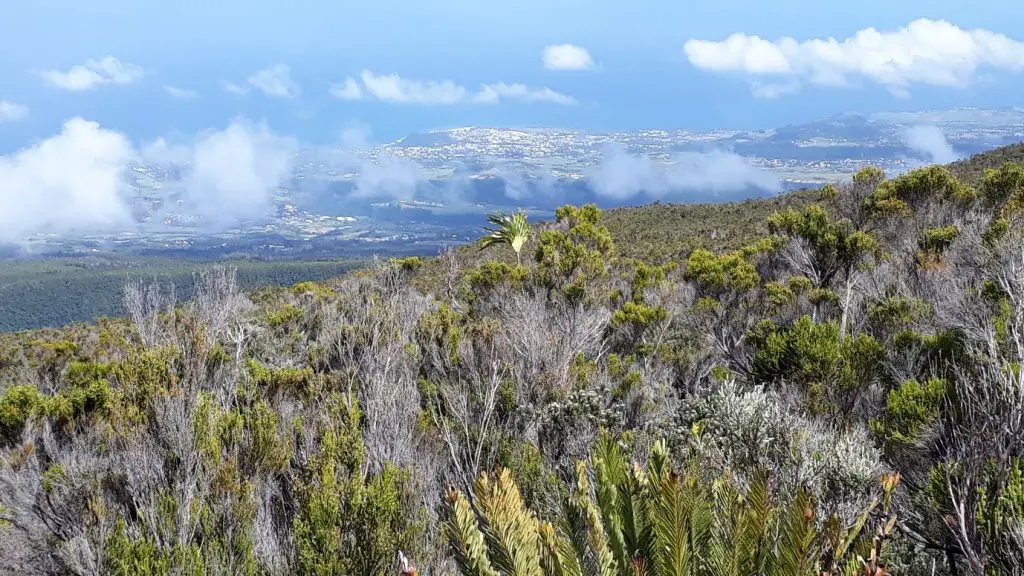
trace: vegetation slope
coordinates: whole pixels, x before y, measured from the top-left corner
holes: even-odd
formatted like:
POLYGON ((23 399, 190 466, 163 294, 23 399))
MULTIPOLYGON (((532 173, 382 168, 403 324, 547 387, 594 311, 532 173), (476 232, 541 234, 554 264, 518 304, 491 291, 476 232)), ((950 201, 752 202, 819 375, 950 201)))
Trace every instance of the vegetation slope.
POLYGON ((770 214, 748 241, 733 249, 659 253, 647 263, 619 243, 596 206, 559 208, 555 221, 529 228, 515 216, 494 219, 486 240, 426 263, 416 258, 383 261, 340 279, 242 293, 234 271, 220 267, 195 276, 194 299, 181 303, 162 285, 131 281, 122 290, 128 318, 2 336, 0 357, 0 571, 22 574, 440 574, 627 575, 1016 574, 1024 570, 1024 201, 1024 167, 1007 163, 970 185, 937 166, 886 181, 880 170, 864 169, 849 185, 822 189, 819 199, 770 214))

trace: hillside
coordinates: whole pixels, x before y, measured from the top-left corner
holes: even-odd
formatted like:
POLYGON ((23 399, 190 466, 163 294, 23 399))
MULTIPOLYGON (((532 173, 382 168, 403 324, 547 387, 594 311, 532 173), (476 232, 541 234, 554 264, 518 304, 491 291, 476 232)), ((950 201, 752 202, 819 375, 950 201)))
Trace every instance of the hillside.
MULTIPOLYGON (((798 210, 811 203, 821 201, 816 190, 800 190, 771 198, 712 204, 681 204, 659 203, 642 206, 613 209, 606 212, 604 221, 618 244, 621 255, 653 261, 684 257, 695 247, 704 247, 715 251, 735 249, 768 232, 765 221, 772 213, 793 208, 798 210)), ((1008 161, 1024 164, 1024 142, 973 155, 969 158, 947 165, 953 175, 972 186, 979 186, 985 169, 998 168, 1008 161)))
POLYGON ((929 575, 1022 574, 1020 527, 1024 525, 1024 406, 1019 369, 1024 358, 1024 282, 1018 270, 1024 245, 1024 191, 1011 180, 981 203, 943 170, 925 169, 876 186, 843 185, 831 206, 807 205, 812 194, 725 206, 653 206, 604 214, 594 206, 564 207, 522 247, 525 226, 511 218, 492 247, 464 246, 453 259, 431 259, 441 290, 427 293, 410 284, 420 259, 388 260, 329 281, 243 292, 234 271, 220 267, 195 275, 192 301, 179 301, 156 285, 129 289, 129 317, 0 337, 0 574, 365 574, 369 575, 620 574, 929 575), (692 235, 705 233, 726 253, 689 249, 692 235), (630 256, 672 257, 671 263, 653 266, 630 256), (522 266, 510 265, 519 247, 528 252, 522 266), (770 229, 773 241, 744 243, 770 229), (795 209, 752 221, 789 203, 795 209))
POLYGON ((643 206, 613 209, 606 212, 605 221, 623 256, 657 262, 684 257, 695 248, 702 247, 717 251, 736 249, 767 233, 766 220, 772 213, 789 209, 800 209, 820 199, 817 190, 801 190, 769 198, 754 199, 736 202, 705 204, 674 204, 658 203, 643 206))
MULTIPOLYGON (((768 234, 766 220, 773 213, 791 208, 800 209, 820 199, 818 191, 806 189, 771 197, 734 202, 690 204, 657 203, 640 206, 615 208, 604 212, 603 221, 615 242, 618 256, 627 259, 638 259, 653 263, 662 263, 686 257, 694 248, 703 247, 717 252, 736 249, 768 234)), ((461 269, 473 268, 486 261, 495 260, 511 264, 515 263, 515 257, 505 251, 481 250, 481 243, 477 241, 454 248, 454 260, 461 269)), ((424 292, 436 291, 440 286, 442 271, 448 264, 445 259, 427 259, 411 280, 424 292)), ((537 231, 522 251, 531 258, 537 246, 540 232, 550 223, 542 222, 537 224, 537 231)))
POLYGON ((965 182, 975 186, 979 184, 986 169, 998 168, 1007 162, 1024 163, 1024 141, 1016 144, 1002 147, 972 156, 966 159, 954 162, 949 165, 950 171, 957 177, 965 182))

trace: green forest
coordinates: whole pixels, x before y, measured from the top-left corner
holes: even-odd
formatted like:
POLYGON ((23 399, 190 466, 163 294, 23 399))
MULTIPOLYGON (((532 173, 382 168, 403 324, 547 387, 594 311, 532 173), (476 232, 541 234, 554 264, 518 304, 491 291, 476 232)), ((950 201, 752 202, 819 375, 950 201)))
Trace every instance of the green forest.
POLYGON ((1011 148, 959 164, 921 168, 891 179, 868 167, 846 184, 718 209, 661 205, 603 212, 594 205, 561 207, 551 222, 528 222, 524 213, 492 215, 480 241, 433 257, 379 260, 334 279, 245 291, 240 271, 225 265, 194 273, 187 298, 159 279, 129 278, 119 288, 124 317, 0 336, 0 573, 21 574, 611 576, 1016 575, 1024 570, 1024 166, 1011 148))
MULTIPOLYGON (((75 259, 33 260, 0 263, 0 326, 0 332, 62 326, 75 322, 85 322, 104 317, 123 316, 122 285, 130 278, 139 277, 174 286, 183 300, 191 297, 194 274, 213 265, 205 262, 187 262, 165 258, 103 258, 92 257, 75 259)), ((306 280, 319 281, 338 276, 358 265, 359 259, 342 260, 270 261, 230 260, 219 263, 236 269, 239 283, 246 290, 266 285, 290 285, 306 280)))

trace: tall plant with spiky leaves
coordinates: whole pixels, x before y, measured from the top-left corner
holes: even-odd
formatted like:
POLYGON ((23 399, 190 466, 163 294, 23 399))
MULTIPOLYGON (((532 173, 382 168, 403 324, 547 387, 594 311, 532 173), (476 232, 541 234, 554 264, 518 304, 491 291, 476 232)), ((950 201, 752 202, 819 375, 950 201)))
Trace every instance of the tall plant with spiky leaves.
POLYGON ((728 475, 714 482, 694 464, 675 471, 664 442, 654 443, 647 467, 630 466, 617 443, 606 437, 598 444, 590 465, 579 463, 577 480, 557 518, 545 523, 526 507, 507 469, 493 477, 484 474, 476 486, 476 509, 463 494, 453 490, 449 495, 451 506, 448 534, 460 573, 466 576, 526 575, 531 576, 743 576, 754 573, 775 576, 848 576, 886 573, 879 559, 883 543, 891 535, 896 519, 888 515, 889 499, 898 479, 890 478, 883 482, 884 500, 876 499, 851 526, 842 526, 837 518, 830 518, 822 526, 815 520, 810 493, 801 489, 791 498, 779 500, 772 496, 766 474, 753 477, 744 491, 728 475), (879 528, 873 536, 868 528, 869 520, 879 528))
POLYGON ((521 252, 522 248, 531 236, 531 229, 527 221, 526 213, 520 210, 512 214, 492 214, 488 216, 488 221, 494 226, 485 228, 487 235, 483 237, 481 250, 497 244, 508 244, 516 254, 518 264, 521 265, 521 252))

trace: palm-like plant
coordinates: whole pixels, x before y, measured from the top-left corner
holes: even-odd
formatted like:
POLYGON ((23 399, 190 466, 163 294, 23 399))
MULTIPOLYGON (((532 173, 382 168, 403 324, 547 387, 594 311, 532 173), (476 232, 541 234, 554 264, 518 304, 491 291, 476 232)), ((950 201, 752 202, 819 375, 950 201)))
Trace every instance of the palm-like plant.
POLYGON ((676 472, 672 467, 664 443, 655 443, 647 469, 630 466, 615 443, 605 438, 592 460, 592 473, 581 463, 578 480, 557 520, 544 522, 526 507, 508 470, 493 476, 483 475, 477 483, 475 506, 462 494, 452 490, 449 497, 452 508, 447 530, 461 576, 500 576, 509 574, 535 576, 741 576, 756 574, 775 576, 879 576, 887 573, 879 558, 883 543, 892 532, 896 518, 888 516, 889 498, 898 480, 888 479, 883 485, 885 498, 876 499, 852 526, 843 527, 835 517, 820 525, 815 521, 810 494, 801 490, 792 498, 777 502, 770 494, 767 478, 759 475, 743 492, 728 477, 709 483, 696 466, 676 472), (873 539, 867 525, 870 519, 879 527, 873 539))
POLYGON ((521 249, 530 238, 531 230, 524 211, 520 210, 513 214, 492 214, 488 216, 488 221, 495 226, 486 228, 487 236, 484 236, 481 250, 496 244, 507 244, 513 249, 517 257, 517 262, 521 266, 521 249))

